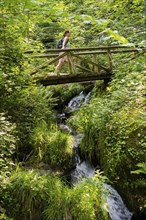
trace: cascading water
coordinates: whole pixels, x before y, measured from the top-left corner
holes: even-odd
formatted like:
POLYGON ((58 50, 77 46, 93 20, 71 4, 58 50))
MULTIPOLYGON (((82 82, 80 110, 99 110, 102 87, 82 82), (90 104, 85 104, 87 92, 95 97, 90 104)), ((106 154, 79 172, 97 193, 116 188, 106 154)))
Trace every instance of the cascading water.
POLYGON ((112 220, 130 220, 132 217, 133 213, 130 212, 125 205, 121 197, 118 193, 114 188, 107 184, 104 184, 105 189, 107 189, 109 193, 106 198, 107 203, 109 208, 109 214, 112 220))
MULTIPOLYGON (((129 220, 131 219, 133 214, 127 209, 121 197, 118 193, 114 188, 107 184, 104 184, 103 186, 108 192, 106 198, 105 198, 109 208, 109 214, 112 220, 129 220)), ((78 154, 78 148, 83 135, 79 134, 75 136, 74 135, 75 141, 74 147, 75 149, 75 157, 74 161, 75 165, 76 168, 71 172, 71 181, 73 184, 77 184, 78 182, 83 180, 85 178, 93 176, 95 173, 95 167, 91 166, 89 162, 87 161, 81 161, 81 160, 78 154)), ((78 96, 75 97, 69 102, 68 107, 69 107, 71 111, 77 110, 81 105, 82 104, 88 102, 89 98, 91 93, 89 93, 85 96, 82 91, 78 96)))
POLYGON ((68 104, 69 109, 72 111, 79 109, 79 108, 83 103, 87 103, 89 99, 91 92, 90 92, 86 95, 84 95, 83 91, 77 96, 76 96, 72 99, 71 100, 68 104))
MULTIPOLYGON (((105 199, 108 205, 109 213, 110 216, 112 220, 130 220, 132 217, 132 213, 128 210, 123 201, 121 197, 115 189, 111 186, 107 184, 104 184, 103 186, 107 191, 108 192, 106 197, 105 199)), ((79 159, 80 163, 77 163, 75 170, 71 172, 71 179, 73 184, 77 184, 79 181, 83 181, 84 178, 92 177, 95 173, 95 168, 92 166, 86 161, 81 162, 79 159)))

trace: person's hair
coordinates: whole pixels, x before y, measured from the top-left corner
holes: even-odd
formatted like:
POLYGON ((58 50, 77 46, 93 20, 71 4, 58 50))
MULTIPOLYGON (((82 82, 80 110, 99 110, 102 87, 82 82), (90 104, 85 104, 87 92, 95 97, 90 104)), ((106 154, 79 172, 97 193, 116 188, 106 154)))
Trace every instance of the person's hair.
POLYGON ((69 32, 71 31, 67 30, 65 31, 63 36, 65 37, 67 33, 71 33, 69 32))

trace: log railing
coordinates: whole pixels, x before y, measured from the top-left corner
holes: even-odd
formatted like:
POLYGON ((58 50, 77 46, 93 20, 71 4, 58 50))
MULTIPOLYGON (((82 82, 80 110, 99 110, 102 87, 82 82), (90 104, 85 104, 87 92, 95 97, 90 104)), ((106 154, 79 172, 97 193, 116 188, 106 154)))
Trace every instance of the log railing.
POLYGON ((135 48, 129 47, 122 45, 118 45, 120 46, 104 46, 96 47, 80 48, 60 49, 62 50, 55 49, 51 49, 43 51, 43 52, 38 50, 36 55, 36 51, 30 50, 29 50, 25 52, 25 56, 26 58, 39 59, 47 58, 48 60, 36 67, 31 71, 31 75, 35 74, 36 73, 41 69, 43 69, 47 67, 52 64, 56 64, 57 61, 65 56, 67 57, 69 69, 69 74, 75 74, 77 73, 77 69, 79 69, 86 73, 93 74, 97 74, 101 71, 104 71, 104 73, 112 73, 113 65, 113 61, 112 54, 131 53, 133 54, 131 58, 129 59, 134 59, 134 57, 137 57, 140 53, 140 55, 146 52, 146 48, 135 48), (108 65, 103 64, 98 61, 98 59, 97 55, 101 55, 100 54, 106 56, 108 65), (86 67, 80 63, 86 63, 90 67, 86 67))

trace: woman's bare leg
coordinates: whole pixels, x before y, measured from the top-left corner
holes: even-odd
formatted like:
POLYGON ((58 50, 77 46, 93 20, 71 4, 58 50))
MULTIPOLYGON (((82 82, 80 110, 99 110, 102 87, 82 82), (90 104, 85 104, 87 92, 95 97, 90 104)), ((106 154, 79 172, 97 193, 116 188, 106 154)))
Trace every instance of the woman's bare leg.
POLYGON ((56 71, 57 75, 60 75, 60 71, 62 66, 64 63, 64 61, 63 63, 61 59, 60 59, 55 69, 55 73, 56 71))

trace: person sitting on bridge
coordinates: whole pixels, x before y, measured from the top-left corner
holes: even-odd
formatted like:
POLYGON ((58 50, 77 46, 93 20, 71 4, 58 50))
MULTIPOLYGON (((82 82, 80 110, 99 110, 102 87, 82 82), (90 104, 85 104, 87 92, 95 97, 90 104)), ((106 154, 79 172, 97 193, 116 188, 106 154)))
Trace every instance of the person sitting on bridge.
MULTIPOLYGON (((62 49, 69 48, 70 44, 69 42, 70 32, 69 30, 66 30, 64 34, 62 39, 58 41, 57 47, 58 49, 62 49)), ((68 61, 66 56, 65 56, 61 58, 60 58, 57 65, 55 69, 55 73, 58 75, 60 75, 60 70, 63 64, 68 61)), ((60 53, 58 54, 61 55, 64 53, 62 52, 60 53)))

